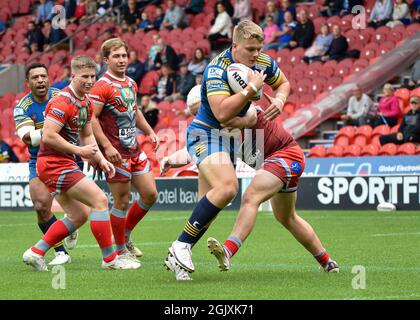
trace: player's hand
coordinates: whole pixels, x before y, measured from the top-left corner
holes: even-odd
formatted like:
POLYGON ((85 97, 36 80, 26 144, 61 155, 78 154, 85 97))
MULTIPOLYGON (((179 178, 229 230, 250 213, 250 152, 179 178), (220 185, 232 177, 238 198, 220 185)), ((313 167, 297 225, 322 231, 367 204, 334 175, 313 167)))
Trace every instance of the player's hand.
POLYGON ((161 176, 165 175, 167 171, 171 168, 171 164, 169 162, 169 158, 167 157, 165 157, 161 160, 160 165, 160 176, 161 176))
POLYGON ((109 178, 113 178, 115 175, 115 168, 113 164, 105 159, 106 158, 102 158, 99 162, 98 167, 107 174, 109 178))
POLYGON ((156 135, 154 131, 151 131, 153 132, 148 135, 148 136, 151 141, 155 144, 154 151, 155 152, 157 151, 160 145, 160 140, 158 136, 156 135))
POLYGON ((264 114, 265 118, 270 121, 275 119, 275 118, 279 116, 283 109, 284 105, 284 101, 281 100, 281 99, 270 97, 268 94, 264 93, 265 97, 268 99, 271 104, 265 111, 264 114))
POLYGON ((89 160, 93 158, 99 150, 97 145, 95 144, 91 145, 87 145, 79 147, 79 152, 80 153, 76 154, 82 158, 89 160))
POLYGON ((397 140, 402 141, 404 137, 404 136, 402 132, 398 132, 396 135, 397 140))
POLYGON ((96 162, 91 159, 91 160, 88 161, 88 165, 87 169, 89 172, 92 168, 93 171, 92 178, 94 181, 96 177, 98 181, 99 180, 102 180, 102 171, 100 167, 99 167, 97 162, 96 162))
POLYGON ((122 160, 122 158, 120 154, 117 149, 110 145, 109 147, 105 148, 104 153, 105 151, 105 156, 112 164, 116 165, 121 164, 122 160))
POLYGON ((257 71, 249 70, 248 75, 248 83, 253 83, 256 87, 258 90, 262 88, 264 84, 264 81, 267 75, 268 74, 264 74, 264 71, 261 70, 260 72, 257 71))

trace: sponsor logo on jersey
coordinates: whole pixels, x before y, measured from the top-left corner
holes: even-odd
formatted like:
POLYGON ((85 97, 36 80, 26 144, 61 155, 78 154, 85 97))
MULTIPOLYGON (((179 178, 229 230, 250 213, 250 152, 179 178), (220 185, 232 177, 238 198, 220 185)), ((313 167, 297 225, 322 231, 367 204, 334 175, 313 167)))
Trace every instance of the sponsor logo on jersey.
POLYGON ((290 166, 290 167, 295 174, 296 172, 296 174, 300 173, 301 169, 301 164, 298 162, 292 162, 290 166))
POLYGON ((217 68, 209 68, 208 73, 208 78, 220 78, 221 80, 223 73, 223 69, 217 68))
POLYGON ((15 108, 14 111, 14 117, 20 116, 24 115, 24 110, 21 108, 15 108))
POLYGON ((61 110, 56 108, 52 108, 52 111, 51 112, 55 115, 61 118, 64 118, 65 112, 61 110))

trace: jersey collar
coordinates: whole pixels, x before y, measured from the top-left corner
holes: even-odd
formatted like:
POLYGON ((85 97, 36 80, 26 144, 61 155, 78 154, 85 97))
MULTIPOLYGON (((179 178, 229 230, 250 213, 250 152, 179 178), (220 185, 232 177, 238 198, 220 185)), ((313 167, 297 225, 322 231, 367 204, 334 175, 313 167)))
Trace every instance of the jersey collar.
POLYGON ((106 72, 107 75, 113 79, 118 81, 123 82, 126 80, 126 77, 122 78, 119 78, 115 76, 108 72, 106 72))
POLYGON ((71 84, 68 85, 70 86, 68 86, 72 94, 78 99, 82 101, 83 101, 85 97, 80 97, 75 91, 71 84))

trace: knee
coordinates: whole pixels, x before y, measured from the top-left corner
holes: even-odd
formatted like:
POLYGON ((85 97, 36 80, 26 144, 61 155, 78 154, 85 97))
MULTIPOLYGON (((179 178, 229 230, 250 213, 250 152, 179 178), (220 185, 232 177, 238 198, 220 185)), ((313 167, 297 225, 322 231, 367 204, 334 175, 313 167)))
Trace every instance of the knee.
POLYGON ((278 221, 287 229, 290 229, 296 220, 296 214, 294 213, 290 213, 292 214, 276 214, 275 216, 278 221))
POLYGON ((116 198, 115 196, 114 201, 114 207, 120 210, 127 210, 128 208, 130 193, 125 193, 116 198))
POLYGON ((42 200, 38 200, 34 201, 34 208, 40 220, 44 221, 42 222, 47 222, 51 216, 51 208, 49 202, 50 201, 42 200))
POLYGON ((242 205, 247 206, 259 206, 260 203, 259 194, 250 188, 248 188, 248 189, 243 196, 242 201, 242 205))
POLYGON ((223 194, 228 201, 232 200, 236 195, 239 189, 238 182, 235 180, 234 182, 230 182, 220 185, 218 188, 223 194))
POLYGON ((108 204, 108 198, 104 195, 106 194, 102 194, 97 196, 94 202, 94 206, 92 209, 96 211, 104 211, 109 209, 108 204))
POLYGON ((150 191, 146 193, 141 195, 141 200, 142 198, 143 203, 149 206, 151 206, 156 202, 158 195, 158 193, 156 189, 152 190, 150 190, 150 191))

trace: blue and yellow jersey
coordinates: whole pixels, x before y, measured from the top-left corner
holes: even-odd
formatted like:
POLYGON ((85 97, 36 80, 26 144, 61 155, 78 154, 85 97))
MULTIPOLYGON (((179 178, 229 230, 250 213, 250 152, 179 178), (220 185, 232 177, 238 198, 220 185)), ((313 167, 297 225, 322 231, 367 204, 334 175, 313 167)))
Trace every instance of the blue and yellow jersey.
MULTIPOLYGON (((201 87, 201 104, 195 119, 202 121, 214 128, 221 129, 220 124, 214 115, 208 101, 208 97, 221 94, 229 96, 234 94, 228 83, 227 69, 229 65, 235 63, 232 58, 231 47, 221 53, 211 61, 204 71, 203 79, 201 87)), ((281 82, 283 75, 276 62, 271 57, 264 53, 261 53, 257 59, 255 66, 251 69, 258 71, 264 71, 267 75, 265 83, 271 86, 273 90, 277 89, 281 82)), ((244 116, 249 108, 250 103, 248 103, 237 116, 244 116)))
MULTIPOLYGON (((31 92, 25 96, 19 101, 14 110, 14 117, 16 129, 17 130, 26 125, 31 125, 35 127, 35 129, 41 129, 44 124, 44 112, 49 100, 60 92, 60 90, 50 87, 48 91, 48 100, 42 103, 38 103, 34 98, 31 92)), ((31 146, 28 148, 32 159, 36 159, 40 147, 33 147, 31 146)))

